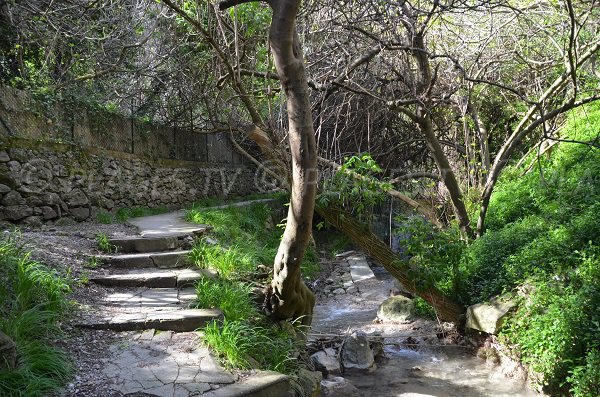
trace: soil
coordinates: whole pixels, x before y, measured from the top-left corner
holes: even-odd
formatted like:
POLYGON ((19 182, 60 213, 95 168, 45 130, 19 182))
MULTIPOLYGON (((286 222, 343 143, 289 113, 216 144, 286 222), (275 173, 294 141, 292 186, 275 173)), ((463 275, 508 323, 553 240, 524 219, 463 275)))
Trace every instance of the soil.
POLYGON ((103 224, 86 222, 71 225, 59 226, 44 226, 34 229, 21 229, 21 236, 25 250, 30 251, 31 258, 53 269, 72 280, 72 290, 68 298, 75 303, 60 327, 63 333, 55 343, 68 352, 75 368, 75 376, 61 396, 66 397, 78 396, 93 397, 121 397, 120 393, 111 392, 108 385, 102 385, 100 370, 103 360, 109 359, 109 347, 113 344, 130 339, 129 333, 115 333, 111 331, 95 330, 83 330, 73 326, 82 310, 93 305, 93 303, 106 294, 106 288, 85 281, 98 270, 92 256, 103 253, 97 249, 96 236, 101 233, 111 236, 123 236, 136 233, 135 227, 124 224, 103 224))

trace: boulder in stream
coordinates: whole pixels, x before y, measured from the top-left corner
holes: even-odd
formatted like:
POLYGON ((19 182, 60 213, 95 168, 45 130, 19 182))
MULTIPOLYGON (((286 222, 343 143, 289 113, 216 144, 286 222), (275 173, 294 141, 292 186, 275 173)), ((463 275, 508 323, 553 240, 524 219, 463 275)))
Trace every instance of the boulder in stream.
POLYGON ((311 357, 311 358, 316 370, 320 371, 325 376, 332 374, 335 375, 341 373, 340 363, 335 350, 333 349, 325 349, 327 350, 315 352, 311 357))
POLYGON ((405 323, 413 320, 415 308, 412 300, 402 295, 395 295, 397 296, 392 296, 383 301, 379 307, 377 313, 378 318, 384 321, 396 322, 401 323, 405 323))
POLYGON ((321 392, 323 397, 363 397, 363 394, 353 385, 349 381, 342 377, 328 377, 321 381, 321 392))
POLYGON ((468 307, 466 317, 466 328, 481 331, 490 334, 497 334, 502 326, 504 320, 512 309, 516 308, 516 303, 507 297, 499 297, 493 299, 488 303, 480 303, 468 307))
POLYGON ((359 331, 354 331, 345 341, 342 350, 341 358, 342 364, 345 370, 351 369, 364 370, 371 370, 374 366, 374 356, 369 343, 366 333, 359 331))

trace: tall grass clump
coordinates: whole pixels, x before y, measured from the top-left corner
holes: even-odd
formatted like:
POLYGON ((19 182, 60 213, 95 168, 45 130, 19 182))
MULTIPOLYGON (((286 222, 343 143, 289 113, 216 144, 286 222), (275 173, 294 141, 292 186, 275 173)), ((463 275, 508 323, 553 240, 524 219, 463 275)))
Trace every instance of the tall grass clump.
POLYGON ((293 355, 298 348, 294 339, 287 331, 283 330, 276 324, 269 324, 265 321, 254 323, 250 323, 243 321, 232 321, 226 319, 221 325, 214 323, 207 326, 204 331, 204 339, 207 344, 224 359, 226 367, 243 369, 258 368, 286 373, 291 373, 298 368, 298 364, 293 355))
MULTIPOLYGON (((252 368, 269 369, 289 373, 297 368, 296 361, 293 357, 298 348, 295 344, 296 336, 270 321, 260 313, 253 294, 256 284, 250 281, 260 265, 272 267, 283 230, 277 224, 280 220, 274 220, 271 208, 261 202, 246 206, 217 209, 195 207, 187 211, 186 217, 188 221, 210 225, 213 229, 210 236, 200 241, 194 246, 190 255, 192 259, 199 267, 216 269, 219 274, 219 280, 202 279, 196 286, 199 308, 219 308, 223 311, 225 319, 222 324, 212 323, 203 330, 204 340, 223 360, 226 366, 244 369, 252 368)), ((303 267, 303 274, 315 275, 320 271, 315 251, 311 247, 306 254, 303 267)), ((261 283, 268 283, 268 279, 262 279, 261 283)))
POLYGON ((15 342, 18 356, 16 368, 0 370, 0 395, 10 397, 46 396, 63 387, 70 377, 72 368, 66 352, 52 346, 52 342, 60 336, 59 321, 66 308, 66 295, 70 289, 65 280, 50 270, 30 258, 18 244, 19 237, 13 233, 0 238, 0 330, 15 342))
MULTIPOLYGON (((255 270, 258 265, 272 266, 283 231, 277 224, 280 220, 273 220, 273 210, 267 204, 257 203, 251 205, 218 209, 194 207, 186 212, 186 220, 193 222, 213 226, 212 235, 219 243, 211 246, 202 241, 192 249, 192 258, 200 267, 209 267, 219 271, 224 278, 233 278, 247 274, 255 270)), ((313 247, 308 247, 302 266, 303 276, 310 278, 316 276, 320 270, 316 253, 313 247)))
POLYGON ((228 320, 235 321, 255 317, 258 313, 257 307, 251 298, 252 287, 246 283, 234 282, 222 279, 216 280, 206 278, 199 281, 196 287, 197 294, 199 300, 198 305, 204 308, 220 308, 228 320))

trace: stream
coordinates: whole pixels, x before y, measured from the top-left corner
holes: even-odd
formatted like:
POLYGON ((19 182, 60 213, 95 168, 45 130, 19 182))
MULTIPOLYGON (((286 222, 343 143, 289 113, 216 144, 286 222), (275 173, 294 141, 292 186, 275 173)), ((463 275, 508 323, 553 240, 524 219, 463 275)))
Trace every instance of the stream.
MULTIPOLYGON (((353 331, 362 331, 368 334, 379 333, 384 339, 384 355, 376 361, 376 368, 365 372, 346 372, 341 375, 356 387, 365 397, 465 397, 542 396, 529 388, 524 380, 505 377, 504 373, 523 375, 511 367, 497 365, 473 355, 472 347, 451 330, 451 324, 439 324, 434 321, 421 319, 405 324, 384 323, 376 321, 378 305, 397 287, 395 280, 381 266, 370 264, 374 276, 357 281, 352 277, 358 292, 344 294, 327 292, 317 298, 311 333, 314 339, 320 336, 348 335, 353 331), (445 336, 440 335, 440 325, 449 331, 445 336)), ((341 258, 330 277, 329 283, 346 280, 352 260, 341 258)))

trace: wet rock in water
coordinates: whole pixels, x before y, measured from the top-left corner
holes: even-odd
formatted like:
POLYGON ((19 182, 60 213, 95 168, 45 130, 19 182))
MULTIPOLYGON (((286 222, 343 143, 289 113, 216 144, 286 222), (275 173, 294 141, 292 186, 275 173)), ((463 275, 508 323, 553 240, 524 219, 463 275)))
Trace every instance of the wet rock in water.
POLYGON ((345 341, 342 351, 341 358, 342 364, 345 370, 351 369, 364 370, 368 370, 374 368, 374 356, 369 343, 366 333, 359 331, 354 331, 345 341))
POLYGON ((311 358, 316 370, 321 371, 325 376, 334 374, 332 375, 340 374, 341 372, 340 364, 339 360, 335 354, 335 350, 331 349, 326 349, 330 351, 320 351, 312 355, 311 358))
POLYGON ((321 372, 315 371, 310 371, 306 369, 301 368, 297 374, 297 378, 296 383, 301 388, 303 392, 302 396, 313 397, 317 397, 321 395, 321 384, 323 377, 321 372))
POLYGON ((379 307, 377 313, 378 318, 384 321, 403 323, 409 322, 413 320, 415 308, 412 300, 402 295, 398 295, 396 296, 392 296, 386 299, 379 307))
POLYGON ((370 345, 370 347, 373 353, 373 356, 376 358, 383 355, 384 351, 384 339, 379 332, 377 332, 369 335, 370 345))
POLYGON ((321 386, 322 396, 327 397, 363 397, 363 394, 353 385, 349 381, 342 377, 328 377, 321 381, 321 386))
POLYGON ((12 339, 0 331, 0 369, 5 368, 11 369, 16 367, 17 355, 16 346, 12 339))
POLYGON ((508 298, 494 298, 488 304, 482 303, 469 306, 467 310, 466 328, 472 329, 485 332, 489 334, 497 334, 504 320, 512 309, 516 307, 516 303, 508 298))

